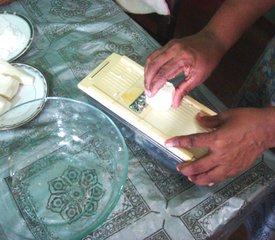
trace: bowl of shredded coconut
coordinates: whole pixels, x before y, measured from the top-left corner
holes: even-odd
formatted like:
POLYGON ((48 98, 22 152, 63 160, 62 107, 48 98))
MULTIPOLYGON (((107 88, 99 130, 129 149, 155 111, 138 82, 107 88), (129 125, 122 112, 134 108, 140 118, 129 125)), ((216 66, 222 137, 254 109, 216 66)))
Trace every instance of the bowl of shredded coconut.
POLYGON ((10 62, 16 59, 24 53, 30 46, 32 42, 33 38, 33 26, 29 19, 22 15, 16 13, 4 12, 0 13, 0 58, 10 62))

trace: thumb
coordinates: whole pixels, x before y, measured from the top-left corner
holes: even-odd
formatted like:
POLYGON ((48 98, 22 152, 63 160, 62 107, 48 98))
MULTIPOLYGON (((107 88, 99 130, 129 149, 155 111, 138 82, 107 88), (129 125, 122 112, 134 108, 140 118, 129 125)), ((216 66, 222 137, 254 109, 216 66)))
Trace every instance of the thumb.
POLYGON ((199 112, 196 116, 196 119, 201 127, 210 129, 217 128, 221 126, 223 122, 219 114, 212 116, 207 115, 203 112, 199 112))

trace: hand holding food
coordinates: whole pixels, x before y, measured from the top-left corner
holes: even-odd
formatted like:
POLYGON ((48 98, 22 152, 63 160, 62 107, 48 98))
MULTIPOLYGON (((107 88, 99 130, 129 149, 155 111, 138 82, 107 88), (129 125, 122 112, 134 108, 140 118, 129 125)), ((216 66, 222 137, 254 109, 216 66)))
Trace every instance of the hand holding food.
POLYGON ((160 90, 152 97, 150 97, 146 96, 146 101, 154 110, 161 111, 165 111, 169 109, 172 105, 175 92, 175 88, 172 83, 168 82, 166 82, 160 90))

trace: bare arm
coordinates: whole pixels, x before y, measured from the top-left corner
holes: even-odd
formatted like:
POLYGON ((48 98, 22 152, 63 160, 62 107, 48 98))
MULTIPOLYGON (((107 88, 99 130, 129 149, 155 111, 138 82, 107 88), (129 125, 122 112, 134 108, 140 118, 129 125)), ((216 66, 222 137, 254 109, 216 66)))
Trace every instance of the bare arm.
POLYGON ((191 90, 206 80, 211 73, 215 69, 226 52, 240 37, 245 30, 271 7, 275 4, 275 0, 226 0, 209 22, 199 33, 180 39, 173 40, 161 48, 152 53, 147 59, 145 66, 145 87, 147 96, 154 96, 157 91, 169 80, 181 73, 184 73, 186 79, 177 87, 173 105, 176 107, 180 104, 181 98, 191 90))
MULTIPOLYGON (((182 97, 193 88, 204 82, 218 64, 220 60, 226 52, 240 37, 245 30, 271 7, 275 4, 275 0, 227 0, 216 13, 205 27, 198 33, 188 37, 171 41, 165 46, 156 51, 149 56, 145 66, 145 86, 148 94, 154 95, 163 84, 183 71, 186 79, 177 87, 173 105, 179 106, 182 97)), ((209 153, 198 160, 190 164, 181 163, 176 167, 180 172, 189 178, 189 180, 199 185, 213 185, 237 174, 243 171, 252 165, 257 157, 262 151, 275 146, 275 127, 274 123, 275 115, 275 107, 262 108, 264 109, 252 108, 245 108, 233 109, 220 113, 215 116, 197 116, 198 121, 202 127, 213 129, 210 132, 185 136, 176 136, 166 141, 167 147, 205 147, 209 149, 209 153)))
POLYGON ((213 33, 220 41, 223 45, 227 51, 239 38, 247 28, 251 26, 254 22, 268 10, 275 5, 275 0, 228 0, 223 3, 223 4, 203 30, 213 33))

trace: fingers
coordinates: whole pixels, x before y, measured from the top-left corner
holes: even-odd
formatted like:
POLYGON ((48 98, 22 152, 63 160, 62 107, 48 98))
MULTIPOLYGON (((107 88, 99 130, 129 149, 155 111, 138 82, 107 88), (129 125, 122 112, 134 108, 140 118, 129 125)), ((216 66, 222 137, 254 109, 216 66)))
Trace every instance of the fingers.
POLYGON ((189 180, 197 185, 204 186, 212 186, 220 182, 224 181, 228 177, 223 167, 222 166, 218 166, 208 171, 198 175, 188 177, 189 180))
MULTIPOLYGON (((150 92, 154 89, 154 83, 155 85, 157 81, 154 80, 154 79, 160 68, 168 62, 172 56, 170 58, 165 51, 167 47, 166 46, 164 47, 159 49, 154 52, 147 58, 144 69, 145 86, 146 92, 150 98, 151 97, 154 95, 150 92)), ((159 85, 164 85, 166 78, 163 84, 163 82, 159 85)), ((161 72, 160 74, 157 76, 161 76, 161 72)))
POLYGON ((175 77, 181 73, 184 73, 185 80, 180 83, 177 88, 175 94, 173 101, 173 107, 178 107, 179 106, 184 95, 185 95, 194 88, 199 85, 201 80, 200 75, 194 76, 192 72, 193 64, 193 58, 187 54, 181 54, 177 56, 172 57, 171 52, 171 48, 166 51, 161 50, 154 54, 155 58, 148 60, 145 69, 145 83, 146 95, 150 97, 154 96, 159 89, 169 80, 175 77))
POLYGON ((175 61, 169 61, 171 62, 167 62, 164 66, 161 67, 154 77, 150 82, 150 84, 147 82, 145 82, 147 96, 151 97, 155 95, 160 88, 169 80, 173 78, 182 72, 182 68, 179 64, 175 65, 174 62, 175 61))
POLYGON ((212 131, 211 135, 208 133, 204 133, 192 134, 184 136, 178 136, 168 139, 165 141, 165 145, 168 147, 179 147, 183 148, 190 147, 209 147, 207 148, 211 149, 211 147, 210 143, 213 142, 213 138, 214 134, 212 131))
POLYGON ((183 163, 177 165, 177 170, 182 174, 188 177, 189 180, 197 185, 207 186, 205 185, 211 186, 218 183, 223 181, 231 175, 226 169, 224 165, 219 165, 219 161, 211 161, 211 156, 207 156, 205 157, 200 159, 194 162, 188 163, 189 164, 183 163))
MULTIPOLYGON (((221 159, 217 157, 218 156, 211 151, 211 143, 215 138, 215 132, 210 133, 192 134, 193 135, 175 137, 171 138, 166 141, 166 146, 181 147, 208 147, 209 151, 208 154, 198 160, 191 162, 187 162, 181 163, 177 165, 177 170, 182 174, 188 177, 190 181, 198 185, 207 185, 211 186, 219 182, 223 181, 227 178, 232 174, 230 171, 226 171, 226 165, 221 164, 221 159)), ((215 123, 215 119, 213 122, 215 123)))
POLYGON ((186 176, 193 176, 203 174, 217 167, 219 163, 211 160, 211 156, 205 156, 200 159, 193 161, 181 163, 177 165, 177 170, 186 176))
POLYGON ((164 46, 156 50, 148 56, 145 64, 145 71, 146 73, 148 69, 148 65, 152 63, 151 62, 155 61, 156 62, 155 60, 173 44, 173 41, 168 42, 165 46, 164 46))
POLYGON ((162 48, 158 50, 157 50, 150 55, 147 59, 144 68, 145 74, 145 78, 148 79, 152 79, 160 67, 161 66, 165 64, 166 62, 170 60, 170 57, 168 60, 165 53, 163 49, 162 48), (148 71, 149 69, 150 67, 150 71, 148 71))
POLYGON ((226 162, 220 158, 214 157, 212 153, 211 153, 195 161, 185 162, 178 164, 176 168, 179 172, 187 177, 192 182, 197 185, 206 186, 206 185, 211 186, 215 184, 219 183, 242 172, 249 167, 241 165, 236 167, 236 164, 223 164, 226 162))
POLYGON ((144 70, 145 84, 146 94, 150 97, 154 96, 157 91, 164 85, 166 81, 171 79, 175 77, 181 73, 185 73, 185 76, 189 75, 191 67, 190 63, 192 58, 187 54, 180 52, 180 46, 179 42, 175 41, 171 41, 164 47, 156 51, 150 55, 147 59, 144 70))
POLYGON ((173 101, 173 107, 178 107, 180 104, 183 97, 194 88, 198 85, 198 82, 194 79, 192 77, 190 71, 191 70, 187 67, 188 68, 183 69, 183 71, 185 74, 185 76, 189 76, 189 79, 184 81, 180 83, 176 89, 175 95, 173 101), (188 72, 187 74, 185 73, 186 71, 188 72), (188 74, 190 75, 187 75, 188 74))
MULTIPOLYGON (((159 60, 157 62, 153 62, 149 64, 150 70, 149 72, 145 72, 145 88, 148 95, 150 97, 154 96, 159 89, 169 80, 175 77, 179 74, 185 71, 186 65, 182 64, 180 60, 178 61, 175 59, 171 60, 167 60, 164 64, 162 60, 163 65, 159 60)), ((162 55, 161 59, 164 56, 162 55)))

